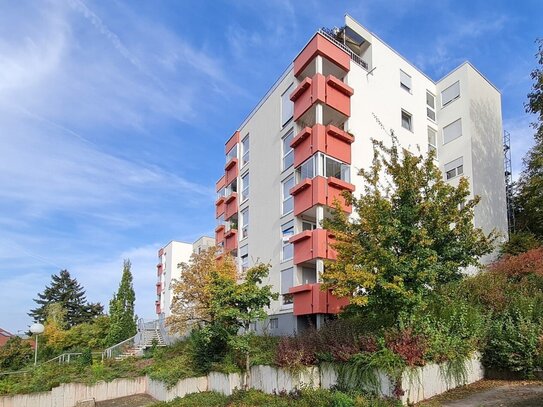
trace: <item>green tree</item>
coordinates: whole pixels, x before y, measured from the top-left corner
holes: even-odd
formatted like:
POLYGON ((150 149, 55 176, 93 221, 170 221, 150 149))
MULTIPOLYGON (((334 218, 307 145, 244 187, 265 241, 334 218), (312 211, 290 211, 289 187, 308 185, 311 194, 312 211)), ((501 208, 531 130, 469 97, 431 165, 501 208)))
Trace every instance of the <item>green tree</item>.
POLYGON ((18 336, 11 336, 4 346, 0 347, 0 368, 3 369, 17 370, 22 368, 32 360, 33 354, 32 348, 28 341, 25 341, 18 336))
POLYGON ((135 302, 135 293, 133 287, 133 277, 131 271, 131 264, 130 260, 125 260, 123 266, 123 271, 121 281, 117 292, 110 301, 109 307, 110 325, 106 341, 109 345, 113 345, 131 337, 136 334, 137 329, 135 312, 134 308, 135 302))
POLYGON ((278 299, 278 294, 272 292, 272 285, 263 285, 263 280, 269 276, 269 265, 259 264, 247 270, 246 274, 237 279, 224 274, 214 273, 210 286, 210 291, 212 295, 211 313, 213 314, 215 323, 221 326, 228 337, 227 340, 230 347, 244 355, 247 378, 246 387, 249 383, 250 365, 250 341, 251 337, 250 324, 264 320, 267 316, 265 308, 269 306, 272 299, 278 299))
POLYGON ((500 248, 500 256, 511 255, 515 256, 519 254, 524 253, 530 250, 541 246, 541 242, 536 238, 534 234, 527 232, 517 232, 509 234, 509 240, 503 244, 500 248))
POLYGON ((517 194, 516 198, 517 210, 517 225, 520 230, 531 232, 541 240, 543 237, 543 39, 537 40, 538 46, 538 51, 536 55, 538 63, 538 67, 532 71, 531 76, 534 82, 531 91, 528 95, 528 100, 525 106, 527 112, 535 115, 535 121, 531 124, 535 130, 535 145, 531 148, 523 159, 524 169, 517 186, 517 194))
POLYGON ((416 306, 423 303, 426 296, 437 286, 461 278, 461 268, 478 265, 479 257, 492 251, 495 233, 487 235, 473 225, 473 212, 480 198, 468 199, 470 191, 467 179, 462 177, 456 187, 445 182, 441 173, 434 163, 433 152, 426 157, 399 148, 396 138, 392 135, 392 147, 386 147, 383 143, 374 141, 374 158, 370 168, 359 173, 365 183, 360 198, 348 196, 353 205, 355 216, 351 219, 338 208, 334 212, 333 218, 325 222, 325 227, 333 232, 336 238, 337 262, 327 262, 323 276, 324 288, 332 289, 334 294, 343 297, 350 297, 352 304, 361 306, 370 305, 392 317, 393 322, 403 315, 409 315, 416 306))
POLYGON ((68 328, 81 323, 90 321, 97 316, 103 314, 103 306, 98 303, 88 303, 86 299, 85 291, 75 278, 72 278, 70 274, 67 270, 61 270, 59 275, 51 275, 51 284, 45 288, 44 293, 38 293, 38 298, 33 300, 38 304, 37 308, 31 310, 28 314, 36 322, 44 323, 46 318, 46 309, 49 304, 55 303, 60 304, 66 312, 65 322, 68 328))

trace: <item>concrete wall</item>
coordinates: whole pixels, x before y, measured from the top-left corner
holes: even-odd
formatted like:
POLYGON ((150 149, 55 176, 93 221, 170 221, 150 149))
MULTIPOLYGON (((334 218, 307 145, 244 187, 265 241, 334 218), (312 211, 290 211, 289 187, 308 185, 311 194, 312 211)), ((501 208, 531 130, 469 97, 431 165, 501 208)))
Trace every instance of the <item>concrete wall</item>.
MULTIPOLYGON (((0 407, 73 407, 79 401, 93 398, 97 401, 108 400, 137 394, 146 393, 160 401, 170 401, 177 397, 183 397, 188 394, 206 391, 214 391, 231 396, 234 389, 243 389, 245 378, 239 374, 225 374, 212 372, 205 376, 180 380, 175 386, 168 388, 164 383, 145 377, 133 379, 117 379, 110 382, 101 382, 91 386, 80 384, 63 384, 49 392, 4 397, 0 397, 0 407)), ((481 380, 485 374, 479 360, 478 354, 466 363, 467 375, 459 380, 448 377, 446 365, 433 364, 404 373, 402 379, 402 388, 405 392, 402 401, 406 404, 420 401, 459 386, 481 380)), ((326 365, 319 367, 309 367, 294 372, 270 366, 252 366, 249 387, 269 394, 284 391, 289 391, 302 387, 324 388, 328 389, 337 384, 337 373, 332 365, 326 365)), ((380 373, 379 392, 384 396, 392 397, 394 385, 385 374, 380 373)))

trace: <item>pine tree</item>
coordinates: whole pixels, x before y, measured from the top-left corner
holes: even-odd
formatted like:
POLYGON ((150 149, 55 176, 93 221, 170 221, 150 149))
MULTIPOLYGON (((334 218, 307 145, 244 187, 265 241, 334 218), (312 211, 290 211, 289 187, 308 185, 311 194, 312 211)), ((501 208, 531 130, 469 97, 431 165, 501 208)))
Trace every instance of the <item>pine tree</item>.
POLYGON ((538 51, 536 55, 539 66, 531 72, 531 76, 534 82, 531 91, 528 95, 528 101, 525 106, 527 112, 535 115, 535 121, 532 125, 536 131, 535 136, 535 145, 531 148, 523 159, 524 167, 525 167, 518 184, 516 202, 518 207, 517 222, 518 228, 524 231, 533 233, 539 240, 543 239, 543 38, 536 41, 539 45, 538 51))
POLYGON ((106 340, 109 345, 113 345, 131 337, 136 334, 137 329, 135 311, 134 307, 135 303, 135 293, 133 287, 133 279, 131 271, 131 264, 130 260, 125 260, 123 266, 123 272, 118 291, 114 294, 112 299, 110 300, 109 309, 110 318, 111 322, 109 331, 106 340))
POLYGON ((51 275, 51 285, 45 287, 44 293, 38 293, 38 298, 33 299, 39 306, 28 313, 33 319, 36 322, 44 323, 47 316, 46 310, 49 305, 54 303, 59 304, 66 312, 65 324, 68 328, 81 323, 90 321, 97 316, 103 314, 103 306, 98 303, 88 303, 86 299, 85 291, 75 278, 71 278, 70 273, 66 270, 61 270, 59 275, 51 275))

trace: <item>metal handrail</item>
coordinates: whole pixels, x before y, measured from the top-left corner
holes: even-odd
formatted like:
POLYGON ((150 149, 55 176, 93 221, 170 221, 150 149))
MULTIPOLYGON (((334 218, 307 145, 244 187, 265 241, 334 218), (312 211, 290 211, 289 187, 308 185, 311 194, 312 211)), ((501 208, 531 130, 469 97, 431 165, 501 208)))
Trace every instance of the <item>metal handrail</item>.
POLYGON ((317 31, 340 48, 349 54, 351 58, 355 63, 363 68, 363 69, 368 70, 368 64, 358 55, 353 52, 350 48, 343 44, 339 41, 331 34, 329 29, 322 28, 317 31))

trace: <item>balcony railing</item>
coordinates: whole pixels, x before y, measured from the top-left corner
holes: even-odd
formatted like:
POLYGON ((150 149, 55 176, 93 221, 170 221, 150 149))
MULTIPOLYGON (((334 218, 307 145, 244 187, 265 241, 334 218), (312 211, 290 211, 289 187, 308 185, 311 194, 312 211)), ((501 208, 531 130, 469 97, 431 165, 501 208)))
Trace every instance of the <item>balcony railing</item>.
POLYGON ((306 284, 290 288, 289 292, 293 297, 293 314, 296 315, 327 314, 336 314, 340 312, 342 308, 349 304, 348 298, 339 298, 334 296, 330 290, 321 290, 321 283, 316 283, 312 284, 306 284))
POLYGON ((333 234, 325 229, 316 229, 309 231, 304 231, 293 236, 288 241, 293 244, 294 255, 293 260, 293 264, 299 264, 317 259, 324 259, 335 260, 337 255, 335 250, 331 247, 335 242, 333 234))
POLYGON ((350 213, 352 211, 352 207, 345 199, 343 195, 344 191, 354 192, 354 185, 342 180, 332 177, 317 176, 311 179, 306 178, 293 187, 290 192, 294 197, 294 215, 297 216, 316 205, 323 205, 331 207, 335 206, 337 200, 343 210, 350 213))
POLYGON ((331 125, 326 126, 317 124, 312 127, 304 127, 291 142, 291 147, 294 148, 294 166, 297 167, 317 152, 321 152, 348 164, 351 163, 351 145, 354 141, 354 136, 335 126, 331 125))
POLYGON ((323 27, 318 32, 328 39, 334 44, 346 52, 350 56, 351 60, 364 69, 368 71, 368 65, 360 56, 356 54, 347 46, 336 39, 332 31, 328 29, 323 27))

